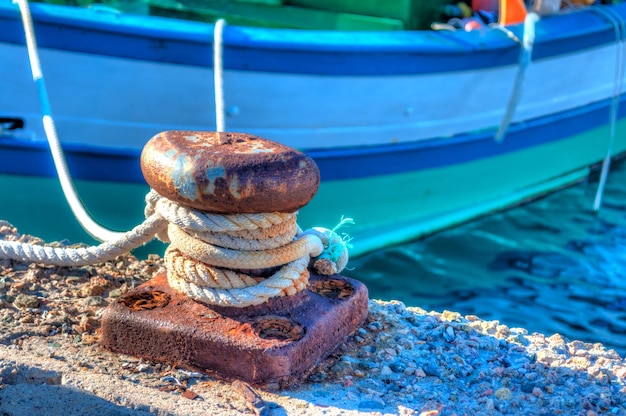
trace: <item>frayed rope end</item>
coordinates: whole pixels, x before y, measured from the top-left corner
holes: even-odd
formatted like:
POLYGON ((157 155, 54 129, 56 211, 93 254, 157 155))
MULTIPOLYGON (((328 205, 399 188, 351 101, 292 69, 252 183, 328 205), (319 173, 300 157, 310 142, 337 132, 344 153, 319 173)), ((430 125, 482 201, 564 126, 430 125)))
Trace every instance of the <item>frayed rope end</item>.
POLYGON ((353 218, 346 218, 342 216, 340 221, 332 230, 316 228, 328 237, 328 245, 319 256, 313 259, 313 268, 319 273, 325 275, 337 274, 343 270, 347 264, 348 258, 348 249, 353 247, 351 243, 353 238, 346 233, 340 234, 336 231, 345 226, 355 224, 353 218))

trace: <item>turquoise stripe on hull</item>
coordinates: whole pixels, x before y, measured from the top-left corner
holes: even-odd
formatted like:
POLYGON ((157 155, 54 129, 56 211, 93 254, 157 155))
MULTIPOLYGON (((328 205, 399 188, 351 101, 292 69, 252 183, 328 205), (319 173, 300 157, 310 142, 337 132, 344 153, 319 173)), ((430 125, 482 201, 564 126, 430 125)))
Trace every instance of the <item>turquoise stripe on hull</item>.
MULTIPOLYGON (((408 241, 520 202, 582 179, 587 175, 589 166, 602 160, 607 152, 609 132, 608 125, 572 137, 519 151, 452 166, 402 174, 375 177, 353 180, 324 182, 314 200, 300 212, 299 221, 302 226, 321 225, 328 227, 337 223, 342 215, 354 218, 356 224, 345 231, 354 237, 352 255, 356 256, 389 245, 408 241)), ((613 155, 626 151, 626 121, 622 120, 617 127, 613 155)))
MULTIPOLYGON (((589 166, 602 160, 607 151, 609 132, 608 125, 563 140, 497 156, 451 166, 408 173, 351 180, 323 182, 313 201, 301 210, 298 221, 302 227, 321 226, 331 228, 338 223, 342 215, 355 218, 356 224, 344 230, 354 237, 352 257, 393 244, 402 243, 506 207, 582 179, 587 175, 589 166)), ((82 230, 71 214, 64 200, 57 180, 53 178, 36 178, 0 175, 0 184, 10 198, 0 201, 0 219, 7 220, 20 228, 21 232, 36 235, 48 241, 67 239, 73 242, 95 243, 82 230), (51 213, 55 220, 50 222, 51 213)), ((82 181, 78 181, 79 192, 90 212, 104 225, 120 230, 127 230, 141 221, 144 203, 143 199, 148 189, 147 185, 82 181)), ((613 155, 626 151, 626 119, 618 123, 613 155)), ((153 246, 147 252, 163 249, 159 246, 153 246)))

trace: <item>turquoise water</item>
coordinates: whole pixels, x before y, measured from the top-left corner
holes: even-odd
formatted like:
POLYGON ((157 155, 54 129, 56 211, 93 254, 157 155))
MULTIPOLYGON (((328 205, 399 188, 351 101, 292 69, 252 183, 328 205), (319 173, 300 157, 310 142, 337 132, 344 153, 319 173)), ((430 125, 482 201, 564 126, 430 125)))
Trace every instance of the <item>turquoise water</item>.
MULTIPOLYGON (((560 333, 570 338, 602 343, 617 350, 623 357, 626 352, 626 163, 614 166, 608 182, 602 210, 596 215, 591 210, 598 182, 594 181, 579 184, 523 206, 489 216, 412 243, 391 248, 351 260, 352 270, 344 273, 366 282, 372 298, 401 300, 408 305, 437 310, 448 309, 489 319, 496 319, 509 326, 518 326, 547 334, 560 333)), ((48 241, 68 239, 73 242, 94 243, 76 223, 66 206, 57 180, 0 175, 0 217, 16 225, 22 233, 37 235, 48 241), (37 196, 37 203, 31 203, 33 194, 37 196)), ((143 219, 143 199, 148 186, 77 182, 77 187, 88 209, 104 225, 120 230, 129 229, 143 219)), ((153 244, 134 252, 140 257, 152 252, 162 253, 163 245, 153 244)))
MULTIPOLYGON (((97 244, 98 242, 89 236, 76 221, 65 200, 58 180, 54 178, 0 175, 0 219, 8 221, 15 226, 23 234, 35 235, 46 241, 67 241, 73 243, 97 244)), ((102 225, 111 229, 121 231, 129 230, 143 221, 144 197, 150 188, 145 184, 126 184, 99 182, 75 181, 76 188, 86 208, 93 218, 102 225)), ((164 245, 157 243, 151 243, 133 252, 139 257, 143 257, 152 252, 162 253, 164 245)))
POLYGON ((626 356, 626 162, 615 165, 607 185, 602 209, 596 215, 592 209, 598 180, 581 183, 525 205, 486 217, 415 242, 383 250, 351 261, 352 270, 345 273, 366 283, 373 298, 398 299, 408 305, 437 310, 447 309, 491 320, 498 320, 507 325, 523 327, 531 332, 556 333, 589 342, 601 342, 626 356))

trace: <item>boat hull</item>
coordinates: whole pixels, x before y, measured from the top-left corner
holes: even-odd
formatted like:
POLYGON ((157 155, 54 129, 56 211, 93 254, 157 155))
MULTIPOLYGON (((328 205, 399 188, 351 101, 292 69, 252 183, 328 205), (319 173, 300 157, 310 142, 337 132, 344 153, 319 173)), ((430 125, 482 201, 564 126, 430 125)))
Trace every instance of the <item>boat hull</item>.
MULTIPOLYGON (((624 37, 603 13, 592 10, 540 20, 537 29, 537 41, 530 66, 524 69, 525 84, 503 143, 494 141, 495 132, 504 118, 520 72, 518 45, 496 30, 466 35, 430 32, 341 34, 228 27, 224 38, 226 129, 254 134, 301 149, 313 157, 320 167, 322 183, 316 198, 300 212, 301 226, 334 226, 342 215, 354 218, 357 224, 347 231, 354 237, 354 255, 388 245, 403 242, 502 208, 583 178, 592 164, 600 162, 609 151, 614 155, 626 151, 624 88, 624 37), (612 109, 616 109, 614 142, 610 142, 612 109)), ((176 129, 214 130, 215 107, 211 56, 212 25, 144 17, 93 16, 71 9, 33 4, 36 28, 41 34, 40 51, 53 113, 73 177, 77 179, 144 184, 138 161, 142 145, 157 132, 176 129), (85 40, 78 42, 72 36, 82 30, 85 40), (155 23, 166 25, 156 31, 155 23)), ((24 123, 24 128, 0 131, 0 174, 55 176, 41 121, 38 92, 32 81, 15 8, 0 4, 0 22, 10 29, 0 36, 0 77, 4 93, 0 95, 0 117, 12 117, 24 123)), ((610 12, 626 18, 626 7, 616 6, 610 12)), ((2 201, 0 216, 5 212, 11 201, 2 201)), ((129 212, 142 211, 140 206, 129 206, 129 212)), ((510 28, 521 36, 521 27, 510 28)))

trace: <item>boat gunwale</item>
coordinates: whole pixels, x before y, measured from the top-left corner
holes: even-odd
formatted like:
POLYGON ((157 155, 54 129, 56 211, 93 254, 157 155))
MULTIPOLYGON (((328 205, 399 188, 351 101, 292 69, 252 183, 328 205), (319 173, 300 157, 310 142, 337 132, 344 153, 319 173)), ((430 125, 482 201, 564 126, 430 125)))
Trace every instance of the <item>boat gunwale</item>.
MULTIPOLYGON (((500 30, 492 30, 465 32, 427 31, 357 32, 257 28, 227 25, 224 32, 225 69, 248 71, 346 75, 389 75, 446 72, 503 66, 517 63, 520 45, 510 39, 500 30), (340 57, 341 61, 332 65, 340 57)), ((129 59, 149 60, 212 67, 213 24, 149 16, 94 11, 84 8, 35 3, 31 5, 40 47, 106 55, 129 59), (108 41, 94 42, 102 36, 106 36, 108 41), (119 48, 120 42, 128 42, 125 48, 119 48), (75 31, 81 32, 82 36, 78 39, 75 31)), ((532 59, 557 56, 616 42, 615 27, 604 14, 588 8, 564 14, 542 18, 536 25, 537 38, 532 59)), ((5 20, 9 28, 0 34, 0 42, 24 44, 23 32, 10 22, 20 21, 17 5, 0 3, 0 21, 5 20)), ((626 2, 609 7, 626 21, 626 2)), ((514 25, 508 29, 521 39, 523 29, 522 25, 514 25)), ((625 34, 620 30, 619 36, 622 41, 625 34)))

